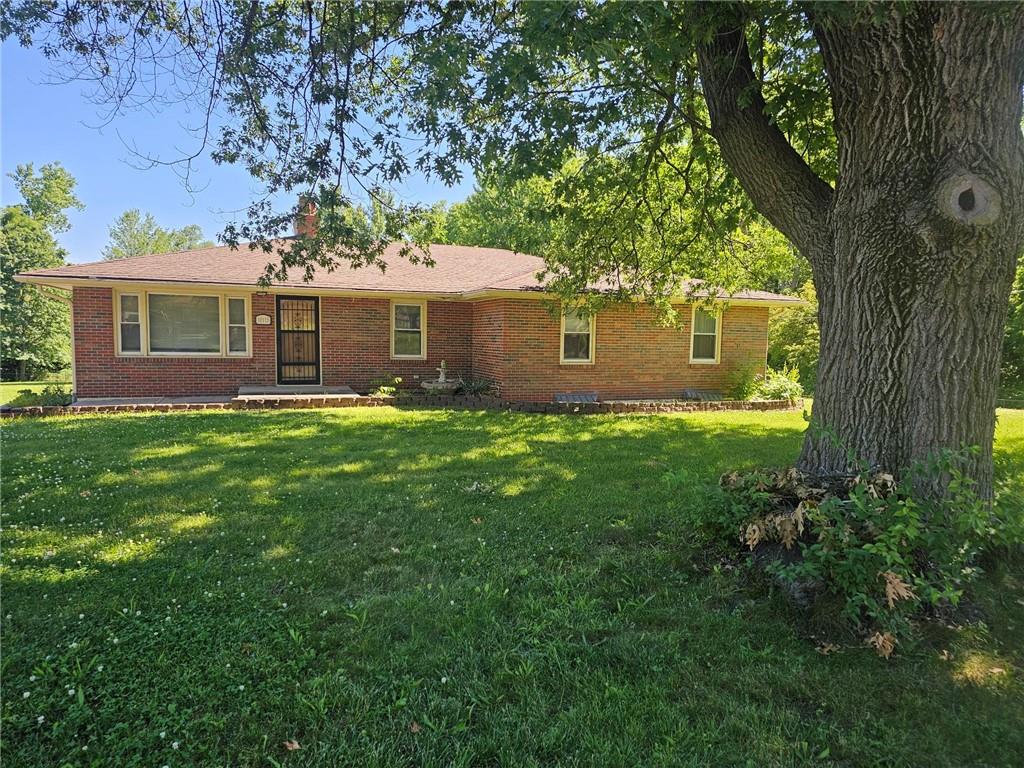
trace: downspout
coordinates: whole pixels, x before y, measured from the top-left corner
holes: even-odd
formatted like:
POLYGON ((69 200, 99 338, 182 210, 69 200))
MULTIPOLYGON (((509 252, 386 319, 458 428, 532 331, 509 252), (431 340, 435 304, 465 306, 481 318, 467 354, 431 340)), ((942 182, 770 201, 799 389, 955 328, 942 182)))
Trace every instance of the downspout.
POLYGON ((72 385, 72 403, 76 399, 77 387, 76 364, 76 353, 74 324, 74 308, 72 294, 69 292, 68 294, 53 292, 45 286, 40 285, 36 285, 37 290, 43 295, 51 299, 65 303, 69 307, 70 320, 69 324, 70 334, 70 342, 72 385))

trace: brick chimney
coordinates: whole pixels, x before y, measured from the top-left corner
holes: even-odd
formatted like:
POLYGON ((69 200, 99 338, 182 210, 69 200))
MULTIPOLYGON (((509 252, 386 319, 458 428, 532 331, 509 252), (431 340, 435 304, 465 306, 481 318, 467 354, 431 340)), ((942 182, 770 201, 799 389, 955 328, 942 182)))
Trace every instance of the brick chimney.
POLYGON ((318 215, 316 202, 304 195, 299 197, 298 210, 295 220, 295 235, 298 237, 313 237, 317 234, 318 226, 318 215))

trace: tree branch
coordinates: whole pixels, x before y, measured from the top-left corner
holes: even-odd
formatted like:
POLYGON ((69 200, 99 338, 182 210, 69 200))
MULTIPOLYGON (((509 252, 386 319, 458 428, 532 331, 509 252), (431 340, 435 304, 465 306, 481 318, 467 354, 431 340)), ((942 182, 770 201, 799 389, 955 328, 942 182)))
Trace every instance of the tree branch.
POLYGON ((745 35, 741 23, 726 28, 720 28, 709 43, 702 45, 698 51, 698 62, 703 88, 711 119, 711 132, 718 142, 723 157, 744 188, 759 212, 788 237, 812 264, 820 264, 832 248, 826 219, 833 191, 803 160, 778 128, 766 117, 764 100, 754 74, 745 35))

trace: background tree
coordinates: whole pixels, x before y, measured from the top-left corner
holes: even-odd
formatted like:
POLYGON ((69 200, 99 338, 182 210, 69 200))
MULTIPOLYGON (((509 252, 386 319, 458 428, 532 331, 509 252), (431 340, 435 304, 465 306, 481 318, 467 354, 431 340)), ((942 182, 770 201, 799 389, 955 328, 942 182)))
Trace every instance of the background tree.
POLYGON ((66 369, 70 363, 70 319, 68 306, 60 300, 36 287, 15 282, 12 275, 22 271, 55 267, 64 264, 66 255, 55 239, 55 234, 68 230, 67 210, 83 210, 84 206, 75 194, 76 180, 58 162, 44 164, 37 173, 31 164, 18 165, 11 177, 24 202, 3 208, 0 236, 0 357, 4 379, 37 378, 66 369))
MULTIPOLYGON (((784 234, 810 264, 818 300, 821 347, 813 420, 797 465, 822 476, 849 472, 851 457, 895 472, 940 447, 980 446, 972 474, 983 496, 991 493, 995 393, 1001 340, 1015 264, 1024 244, 1024 142, 1020 130, 1024 48, 1024 5, 954 3, 790 4, 778 3, 346 3, 162 3, 78 1, 66 6, 26 2, 5 4, 0 29, 26 43, 45 35, 48 54, 77 76, 93 78, 115 109, 145 93, 200 101, 204 114, 230 113, 235 118, 221 126, 203 125, 197 136, 216 161, 242 164, 269 194, 300 189, 328 213, 314 238, 296 239, 267 277, 347 258, 359 265, 379 262, 384 238, 364 247, 335 212, 349 205, 338 185, 385 186, 415 170, 452 183, 467 165, 559 179, 554 190, 566 214, 558 242, 577 244, 541 253, 551 261, 553 285, 569 297, 601 276, 617 289, 659 299, 693 276, 734 287, 726 240, 757 212, 784 234)), ((269 195, 252 203, 245 221, 225 229, 227 241, 253 240, 257 248, 289 228, 296 209, 280 210, 269 195)), ((395 206, 394 223, 422 216, 418 206, 395 206)), ((388 228, 388 237, 410 231, 406 225, 388 228)))
POLYGON ((1010 400, 1024 401, 1024 260, 1020 260, 1010 297, 1010 304, 1003 341, 1000 386, 1000 397, 1010 400))
POLYGON ((13 173, 9 174, 24 201, 23 206, 29 215, 43 226, 52 234, 58 234, 68 230, 70 226, 66 211, 71 210, 84 210, 84 206, 74 193, 76 181, 66 169, 58 162, 44 164, 36 174, 32 163, 18 165, 13 173))
POLYGON ((807 302, 805 306, 785 308, 773 311, 769 328, 769 337, 767 361, 771 368, 778 370, 785 367, 798 369, 800 382, 807 393, 813 393, 817 378, 820 337, 817 319, 818 311, 817 299, 812 282, 808 281, 800 290, 798 295, 807 302))
POLYGON ((124 212, 109 229, 110 241, 103 251, 103 257, 106 261, 148 254, 174 252, 213 246, 213 241, 205 240, 201 229, 198 225, 190 224, 178 229, 167 229, 158 225, 152 214, 148 213, 143 214, 137 209, 131 209, 124 212))

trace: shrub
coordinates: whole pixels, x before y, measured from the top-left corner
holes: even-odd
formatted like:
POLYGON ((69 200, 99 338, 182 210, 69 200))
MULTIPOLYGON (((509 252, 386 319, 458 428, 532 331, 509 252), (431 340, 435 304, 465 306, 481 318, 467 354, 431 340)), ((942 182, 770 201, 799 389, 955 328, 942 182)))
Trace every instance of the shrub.
POLYGON ((864 471, 830 488, 817 487, 810 478, 794 469, 776 472, 735 473, 723 477, 722 484, 732 498, 731 514, 747 513, 745 522, 734 530, 751 550, 763 542, 778 542, 787 549, 799 544, 802 557, 793 562, 772 561, 767 569, 794 588, 813 583, 840 599, 842 616, 870 636, 869 641, 881 655, 889 656, 899 641, 913 637, 913 617, 925 609, 957 604, 967 584, 978 574, 977 559, 983 544, 996 538, 996 521, 989 506, 977 496, 965 471, 976 450, 942 451, 933 460, 913 466, 898 480, 889 474, 864 471), (946 494, 938 498, 919 492, 935 477, 945 478, 946 494))
POLYGON ((459 390, 460 394, 471 395, 486 395, 495 393, 495 386, 492 381, 485 379, 470 379, 466 380, 461 380, 459 390))
POLYGON ((755 394, 761 377, 758 371, 758 366, 753 364, 747 364, 737 370, 730 376, 727 387, 726 392, 728 398, 738 400, 750 400, 755 394))
POLYGON ((800 372, 796 367, 790 368, 784 365, 781 370, 773 370, 769 369, 764 379, 757 384, 753 393, 753 399, 770 400, 797 400, 803 396, 804 390, 800 380, 800 372))
POLYGON ((69 391, 65 390, 63 386, 58 384, 47 384, 39 393, 29 389, 19 390, 17 396, 7 404, 13 407, 48 406, 62 406, 71 404, 72 397, 69 391))
POLYGON ((393 396, 398 393, 399 386, 402 382, 402 378, 386 372, 383 376, 370 380, 371 395, 378 397, 388 397, 393 396))

